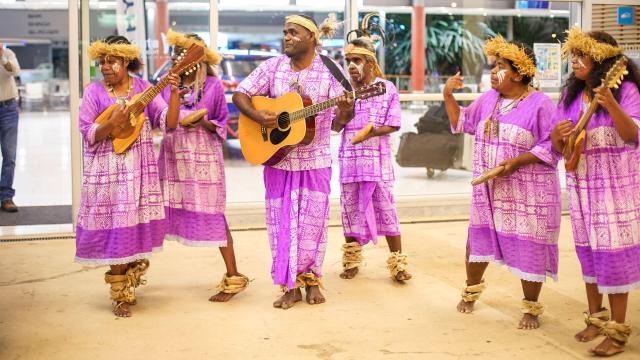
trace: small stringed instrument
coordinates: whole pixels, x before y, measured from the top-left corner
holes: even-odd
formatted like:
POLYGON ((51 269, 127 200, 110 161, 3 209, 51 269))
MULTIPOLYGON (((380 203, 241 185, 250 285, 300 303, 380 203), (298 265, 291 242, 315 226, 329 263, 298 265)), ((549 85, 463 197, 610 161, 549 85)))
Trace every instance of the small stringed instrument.
MULTIPOLYGON (((572 173, 578 166, 581 154, 584 150, 586 135, 586 128, 591 118, 596 111, 599 105, 595 97, 590 102, 585 112, 581 116, 572 133, 567 140, 563 149, 563 156, 565 160, 565 170, 572 173)), ((618 88, 627 72, 626 68, 627 60, 623 55, 609 70, 602 82, 602 86, 606 86, 610 88, 618 88)))
MULTIPOLYGON (((239 119, 239 129, 238 133, 243 154, 246 160, 252 164, 257 165, 261 164, 271 166, 281 161, 296 146, 310 144, 315 136, 315 115, 320 112, 336 105, 338 97, 313 105, 309 97, 301 95, 295 92, 291 92, 274 99, 261 96, 252 96, 252 103, 256 110, 269 110, 277 114, 278 127, 272 129, 264 127, 247 116, 241 113, 239 119)), ((364 99, 385 94, 387 85, 381 81, 350 92, 354 99, 364 99)))
MULTIPOLYGON (((125 103, 129 110, 129 122, 122 128, 117 127, 112 130, 111 135, 115 153, 121 154, 127 151, 138 138, 143 126, 145 119, 144 108, 169 84, 169 80, 166 75, 154 86, 149 87, 141 93, 134 95, 131 100, 125 103)), ((205 59, 205 53, 203 47, 194 44, 187 50, 180 55, 175 65, 168 72, 178 75, 185 73, 188 74, 196 70, 199 63, 205 59)), ((117 102, 106 109, 96 118, 95 122, 101 124, 107 122, 114 110, 121 106, 121 103, 117 102)))

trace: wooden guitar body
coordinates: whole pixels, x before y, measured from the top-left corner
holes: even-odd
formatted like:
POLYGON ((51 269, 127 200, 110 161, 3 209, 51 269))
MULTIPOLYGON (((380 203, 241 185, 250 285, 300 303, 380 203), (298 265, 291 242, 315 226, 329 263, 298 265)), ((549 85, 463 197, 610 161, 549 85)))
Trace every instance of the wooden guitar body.
MULTIPOLYGON (((113 147, 114 145, 114 152, 118 154, 124 153, 137 139, 143 127, 145 119, 145 113, 143 112, 136 116, 132 113, 130 113, 130 122, 126 125, 124 129, 116 128, 111 132, 113 147)), ((122 104, 117 103, 110 106, 97 117, 95 122, 98 124, 102 124, 108 120, 115 109, 119 108, 122 104)), ((135 94, 130 101, 126 103, 126 107, 134 103, 141 97, 143 93, 135 94)))
POLYGON ((258 110, 267 109, 277 114, 279 127, 272 129, 267 129, 243 114, 240 114, 238 132, 242 151, 246 160, 253 164, 261 164, 272 166, 281 161, 295 146, 311 144, 315 135, 315 116, 307 117, 305 121, 293 122, 288 120, 288 115, 312 104, 312 100, 297 93, 291 92, 277 98, 271 98, 260 96, 252 97, 252 104, 258 110))

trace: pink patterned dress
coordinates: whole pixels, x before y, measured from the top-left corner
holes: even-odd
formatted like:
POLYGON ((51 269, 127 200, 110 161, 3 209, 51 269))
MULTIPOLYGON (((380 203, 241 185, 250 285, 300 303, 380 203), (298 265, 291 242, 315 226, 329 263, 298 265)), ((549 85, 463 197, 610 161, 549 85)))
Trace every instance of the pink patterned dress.
MULTIPOLYGON (((228 111, 223 87, 219 79, 209 75, 205 81, 200 99, 194 99, 197 95, 191 91, 188 103, 180 105, 180 119, 196 110, 207 108, 208 112, 206 120, 215 125, 216 133, 212 132, 201 126, 188 128, 178 125, 176 129, 167 130, 162 142, 159 160, 159 173, 163 189, 165 211, 167 215, 167 240, 175 240, 187 246, 224 247, 227 243, 227 222, 224 214, 226 201, 224 162, 222 148, 223 142, 226 138, 226 126, 228 111)), ((166 87, 161 95, 168 104, 170 96, 170 88, 166 87)))
MULTIPOLYGON (((264 167, 264 180, 266 193, 267 223, 273 262, 271 272, 274 283, 291 289, 295 287, 295 281, 298 274, 312 272, 320 278, 326 248, 331 170, 331 159, 329 141, 332 122, 335 112, 332 108, 319 113, 316 117, 315 137, 309 145, 298 146, 276 165, 264 167)), ((339 96, 343 93, 343 88, 326 67, 317 54, 311 65, 298 72, 292 70, 290 57, 283 55, 266 60, 240 84, 237 91, 250 96, 262 96, 277 97, 293 91, 299 91, 308 96, 317 103, 339 96)))
MULTIPOLYGON (((573 235, 577 254, 581 264, 584 282, 597 284, 600 293, 625 293, 640 287, 640 151, 639 143, 625 143, 613 126, 613 121, 606 110, 599 110, 591 119, 587 127, 586 145, 576 172, 567 172, 567 189, 571 214, 573 235)), ((628 80, 621 84, 619 104, 640 129, 640 94, 636 85, 628 80)), ((575 124, 583 110, 581 93, 566 109, 561 103, 555 116, 557 122, 568 118, 575 124)))
POLYGON ((495 109, 499 94, 496 90, 489 90, 467 108, 463 108, 454 133, 463 132, 474 135, 473 170, 474 178, 503 161, 530 152, 543 162, 522 167, 508 177, 498 177, 473 188, 467 244, 470 262, 484 262, 493 261, 507 266, 509 270, 523 280, 535 282, 544 282, 547 276, 557 280, 558 262, 558 242, 561 210, 560 187, 556 168, 557 158, 553 155, 549 137, 554 106, 551 100, 540 91, 534 92, 521 101, 516 107, 504 115, 498 112, 498 137, 494 131, 485 132, 486 122, 495 109))
MULTIPOLYGON (((156 97, 145 109, 146 120, 138 139, 124 154, 116 154, 110 139, 95 141, 95 132, 99 125, 95 123, 96 118, 108 107, 115 103, 115 98, 110 97, 104 85, 100 82, 94 82, 86 87, 80 108, 79 129, 83 137, 83 179, 80 206, 78 212, 76 232, 76 262, 92 265, 112 265, 125 264, 138 259, 149 257, 151 253, 162 249, 165 232, 165 216, 156 158, 153 148, 151 128, 163 126, 166 118, 167 105, 160 97, 156 97)), ((151 85, 143 80, 134 77, 131 96, 143 91, 151 85)))
POLYGON ((393 185, 395 180, 393 167, 390 135, 377 136, 355 145, 351 144, 352 138, 371 121, 375 127, 388 126, 401 128, 401 111, 398 93, 394 85, 389 81, 378 78, 373 82, 384 81, 387 90, 384 95, 356 101, 354 118, 343 129, 339 154, 341 193, 342 223, 345 237, 354 237, 362 246, 372 240, 376 244, 378 235, 389 236, 401 235, 393 191, 393 185))

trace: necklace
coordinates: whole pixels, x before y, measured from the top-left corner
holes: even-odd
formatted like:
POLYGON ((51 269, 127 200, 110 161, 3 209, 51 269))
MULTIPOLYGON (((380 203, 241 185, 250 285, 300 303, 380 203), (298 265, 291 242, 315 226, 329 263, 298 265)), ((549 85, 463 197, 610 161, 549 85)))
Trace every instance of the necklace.
POLYGON ((489 137, 492 131, 492 129, 497 138, 499 135, 499 125, 498 114, 505 115, 511 111, 517 108, 520 102, 529 94, 530 88, 528 87, 521 95, 514 99, 506 105, 502 106, 503 96, 499 95, 494 109, 485 123, 485 127, 484 131, 486 137, 489 137))
POLYGON ((131 93, 133 85, 131 79, 132 78, 129 78, 128 83, 128 88, 125 96, 118 96, 114 88, 111 84, 105 84, 107 88, 109 93, 110 93, 116 98, 118 103, 124 104, 129 97, 131 93))

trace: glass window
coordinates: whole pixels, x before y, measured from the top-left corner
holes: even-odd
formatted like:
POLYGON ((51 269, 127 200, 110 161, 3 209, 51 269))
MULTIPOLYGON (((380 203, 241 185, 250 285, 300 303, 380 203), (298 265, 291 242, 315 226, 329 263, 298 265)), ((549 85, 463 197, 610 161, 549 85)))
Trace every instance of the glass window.
MULTIPOLYGON (((42 220, 44 207, 50 215, 71 223, 71 186, 69 102, 68 23, 68 1, 52 0, 44 2, 0 1, 0 43, 6 50, 14 53, 21 70, 15 77, 19 97, 15 100, 18 107, 18 122, 16 156, 12 188, 16 190, 13 199, 18 207, 35 207, 28 211, 21 211, 22 216, 15 218, 15 225, 37 224, 42 220)), ((48 227, 42 231, 54 232, 71 230, 69 225, 48 227)), ((3 168, 3 180, 7 174, 3 168)))

